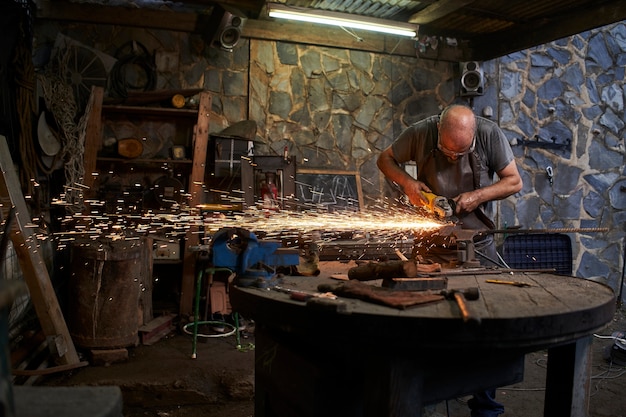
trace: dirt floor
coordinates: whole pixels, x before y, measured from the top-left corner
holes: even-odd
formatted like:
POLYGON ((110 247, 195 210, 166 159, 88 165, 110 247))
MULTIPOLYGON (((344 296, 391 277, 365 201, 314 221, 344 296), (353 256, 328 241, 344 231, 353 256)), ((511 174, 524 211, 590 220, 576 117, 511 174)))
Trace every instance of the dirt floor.
MULTIPOLYGON (((128 349, 128 360, 106 366, 89 366, 38 380, 37 385, 116 385, 122 388, 125 417, 155 416, 162 417, 187 417, 196 416, 219 417, 249 417, 254 415, 254 323, 248 323, 248 327, 240 339, 238 347, 236 336, 201 338, 197 346, 197 357, 192 360, 192 336, 179 330, 175 330, 151 346, 139 346, 128 349)), ((594 337, 590 407, 589 417, 626 417, 626 367, 610 362, 614 340, 607 338, 594 337)), ((544 350, 526 356, 524 382, 500 388, 497 397, 506 407, 504 417, 525 417, 542 416, 547 354, 544 350)), ((468 398, 457 398, 435 405, 435 411, 440 415, 452 417, 470 417, 466 402, 468 398)), ((613 321, 597 336, 610 336, 616 332, 626 331, 626 309, 620 309, 616 314, 613 321)))

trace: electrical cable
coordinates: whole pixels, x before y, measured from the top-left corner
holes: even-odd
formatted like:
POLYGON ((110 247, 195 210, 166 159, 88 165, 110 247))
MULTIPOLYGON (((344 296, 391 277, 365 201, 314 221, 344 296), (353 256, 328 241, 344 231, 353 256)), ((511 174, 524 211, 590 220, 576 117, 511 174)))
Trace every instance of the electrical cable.
POLYGON ((504 267, 508 269, 512 269, 510 267, 503 258, 500 254, 500 253, 496 251, 498 258, 504 267))
POLYGON ((136 41, 129 41, 117 50, 115 55, 118 60, 111 71, 110 76, 110 85, 111 91, 121 98, 128 98, 128 90, 143 91, 150 91, 154 89, 156 84, 156 70, 153 57, 149 53, 146 47, 142 44, 136 41), (128 66, 141 68, 145 75, 145 79, 143 83, 133 84, 127 79, 125 71, 128 66))
POLYGON ((600 339, 612 339, 621 343, 622 343, 626 344, 626 339, 615 336, 609 336, 599 335, 594 333, 593 336, 600 339))
POLYGON ((508 268, 509 267, 505 265, 507 264, 502 265, 501 263, 494 259, 486 255, 480 251, 475 249, 474 252, 481 257, 492 263, 497 266, 503 266, 508 268))
POLYGON ((358 42, 362 42, 365 40, 359 36, 353 31, 348 30, 348 29, 343 26, 339 26, 339 27, 350 35, 354 37, 357 41, 358 42))

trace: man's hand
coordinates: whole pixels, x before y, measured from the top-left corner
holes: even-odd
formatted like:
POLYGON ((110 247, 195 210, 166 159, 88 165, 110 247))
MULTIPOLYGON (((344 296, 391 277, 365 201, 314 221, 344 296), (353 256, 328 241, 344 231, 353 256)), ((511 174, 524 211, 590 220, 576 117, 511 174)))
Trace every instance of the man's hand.
POLYGON ((521 190, 522 186, 522 180, 520 176, 514 160, 503 169, 497 172, 500 180, 488 186, 461 194, 454 199, 457 208, 456 211, 457 214, 462 214, 474 211, 482 204, 491 201, 503 199, 521 190))
POLYGON ((463 193, 456 197, 454 200, 456 204, 456 214, 463 214, 471 212, 478 208, 482 202, 479 197, 479 190, 463 193))
POLYGON ((377 165, 387 178, 392 181, 401 188, 412 204, 418 206, 423 206, 428 203, 425 197, 423 196, 422 191, 431 192, 430 188, 420 181, 417 181, 412 177, 403 169, 400 166, 394 157, 392 148, 389 147, 382 152, 381 153, 377 161, 377 165))
POLYGON ((412 180, 407 182, 403 188, 404 193, 406 194, 412 204, 419 207, 426 205, 429 202, 423 194, 423 192, 432 192, 431 189, 422 182, 420 181, 412 180))

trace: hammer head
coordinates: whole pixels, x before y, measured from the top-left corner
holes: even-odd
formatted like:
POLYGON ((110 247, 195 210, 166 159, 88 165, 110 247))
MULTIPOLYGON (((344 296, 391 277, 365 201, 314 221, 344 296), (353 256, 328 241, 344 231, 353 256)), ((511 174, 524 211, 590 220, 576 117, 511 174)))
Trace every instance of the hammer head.
POLYGON ((467 300, 475 300, 479 299, 479 290, 476 286, 463 289, 456 289, 444 290, 440 293, 447 298, 450 298, 454 296, 454 293, 459 293, 463 295, 467 300))

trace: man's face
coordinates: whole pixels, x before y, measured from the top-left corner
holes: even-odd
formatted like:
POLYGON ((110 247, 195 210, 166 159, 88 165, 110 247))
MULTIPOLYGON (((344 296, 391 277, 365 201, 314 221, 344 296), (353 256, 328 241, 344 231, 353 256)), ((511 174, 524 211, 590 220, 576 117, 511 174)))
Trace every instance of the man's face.
POLYGON ((456 162, 461 157, 474 151, 476 138, 473 134, 469 136, 465 134, 449 135, 439 129, 438 132, 438 140, 437 149, 451 162, 456 162))

